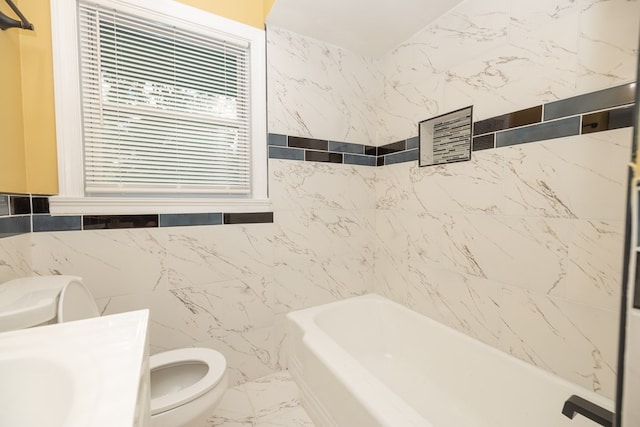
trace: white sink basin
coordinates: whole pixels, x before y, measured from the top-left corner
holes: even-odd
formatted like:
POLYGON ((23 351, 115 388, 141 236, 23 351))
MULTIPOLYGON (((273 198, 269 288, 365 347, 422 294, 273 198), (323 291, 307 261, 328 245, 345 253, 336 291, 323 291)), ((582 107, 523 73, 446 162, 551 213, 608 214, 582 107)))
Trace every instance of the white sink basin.
POLYGON ((145 360, 148 356, 146 339, 148 324, 148 310, 8 332, 0 333, 0 426, 23 427, 41 426, 54 427, 129 427, 136 425, 139 409, 136 404, 141 381, 148 377, 145 360))
POLYGON ((78 419, 82 414, 81 407, 82 401, 86 401, 88 396, 78 396, 77 390, 74 384, 78 380, 74 377, 79 374, 69 367, 59 361, 40 358, 11 358, 0 361, 0 376, 2 383, 0 390, 0 400, 3 404, 3 408, 0 414, 0 425, 15 426, 28 426, 65 425, 69 419, 78 419))

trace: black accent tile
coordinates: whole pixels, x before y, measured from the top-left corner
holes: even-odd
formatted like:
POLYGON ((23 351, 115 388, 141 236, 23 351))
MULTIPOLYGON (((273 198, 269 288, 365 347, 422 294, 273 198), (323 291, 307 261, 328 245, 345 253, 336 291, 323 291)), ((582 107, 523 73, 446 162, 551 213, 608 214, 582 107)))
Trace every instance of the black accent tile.
POLYGON ((490 134, 481 136, 473 138, 472 147, 472 151, 478 151, 487 149, 491 149, 495 148, 495 133, 490 134))
POLYGON ((384 166, 385 164, 384 160, 384 156, 379 156, 377 157, 376 166, 384 166))
POLYGON ((273 223, 273 212, 259 212, 255 213, 224 213, 224 224, 239 224, 262 223, 273 223))
POLYGON ((385 165, 408 162, 418 160, 419 156, 419 152, 418 148, 413 150, 403 151, 384 156, 385 165))
POLYGON ((419 148, 419 136, 415 136, 406 140, 406 149, 409 150, 415 149, 419 148))
POLYGON ((533 107, 482 120, 474 123, 474 135, 478 135, 521 126, 537 123, 542 121, 542 105, 533 107))
POLYGON ((31 232, 31 218, 28 214, 24 216, 12 216, 0 218, 0 238, 8 237, 20 234, 29 233, 31 232))
POLYGON ((304 150, 300 149, 291 148, 274 146, 270 146, 268 152, 268 157, 274 159, 297 160, 304 161, 304 150))
POLYGON ((205 225, 217 225, 222 224, 222 213, 197 213, 193 214, 160 214, 160 227, 192 226, 205 225))
POLYGON ((28 196, 17 196, 11 195, 9 197, 10 213, 13 215, 22 215, 31 213, 31 198, 28 196))
POLYGON ((305 150, 305 161, 325 162, 334 163, 343 163, 343 154, 318 151, 305 150))
POLYGON ((44 214, 40 215, 33 215, 33 232, 65 231, 78 230, 82 229, 82 216, 54 216, 44 214))
POLYGON ((33 212, 31 213, 38 214, 49 214, 49 198, 40 196, 32 196, 32 206, 33 212))
POLYGON ((615 129, 633 126, 635 107, 631 106, 631 107, 620 108, 583 115, 582 122, 582 133, 584 134, 615 129))
POLYGON ((634 103, 636 86, 635 83, 631 83, 570 98, 545 104, 544 109, 544 120, 547 120, 590 112, 634 103))
POLYGON ((565 119, 543 123, 522 128, 500 132, 496 133, 496 147, 501 147, 531 142, 546 140, 574 135, 578 135, 580 130, 580 117, 572 117, 565 119))
POLYGON ((357 154, 364 154, 364 145, 358 144, 341 142, 329 141, 329 151, 334 152, 346 153, 357 154))
POLYGON ((377 153, 377 148, 378 147, 365 145, 364 150, 365 148, 364 154, 365 152, 365 155, 375 156, 379 155, 377 153))
POLYGON ((287 146, 287 137, 286 135, 269 133, 268 136, 268 145, 271 146, 287 146))
POLYGON ((400 141, 388 144, 378 147, 377 154, 379 156, 383 155, 387 155, 395 152, 402 151, 406 150, 406 140, 402 140, 404 141, 400 141))
POLYGON ((349 164, 369 166, 376 166, 376 157, 372 156, 368 156, 348 154, 344 154, 344 163, 349 164))
POLYGON ((307 149, 327 151, 328 149, 328 140, 310 139, 312 138, 295 137, 289 136, 288 139, 288 146, 290 147, 303 148, 307 149))
POLYGON ((108 229, 141 228, 147 228, 158 227, 158 217, 157 213, 152 215, 106 215, 84 216, 83 219, 83 230, 108 229))
POLYGON ((7 195, 0 195, 0 216, 3 216, 11 214, 10 213, 9 200, 9 196, 7 195))

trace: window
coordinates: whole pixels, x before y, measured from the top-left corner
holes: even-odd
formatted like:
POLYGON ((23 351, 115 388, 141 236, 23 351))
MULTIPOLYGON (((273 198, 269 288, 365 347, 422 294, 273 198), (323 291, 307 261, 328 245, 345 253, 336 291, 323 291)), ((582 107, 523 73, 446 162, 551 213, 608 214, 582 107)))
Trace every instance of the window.
POLYGON ((266 207, 266 121, 264 32, 171 1, 145 2, 138 0, 52 0, 52 23, 59 165, 60 195, 51 199, 51 210, 53 214, 229 211, 262 210, 266 207))

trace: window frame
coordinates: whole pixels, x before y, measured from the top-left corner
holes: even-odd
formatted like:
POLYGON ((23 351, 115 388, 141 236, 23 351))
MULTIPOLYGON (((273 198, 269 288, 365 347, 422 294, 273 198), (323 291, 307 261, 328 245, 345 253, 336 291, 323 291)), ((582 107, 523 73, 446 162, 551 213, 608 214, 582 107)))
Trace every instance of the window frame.
POLYGON ((245 212, 270 210, 270 205, 267 195, 266 63, 265 31, 237 22, 170 0, 158 0, 151 2, 143 0, 88 0, 97 5, 115 8, 123 12, 162 22, 169 20, 177 25, 210 36, 248 43, 250 55, 251 161, 251 197, 195 197, 186 194, 167 197, 116 197, 86 196, 84 186, 83 133, 80 83, 78 25, 78 0, 51 0, 53 64, 59 195, 50 197, 50 210, 53 215, 86 214, 196 213, 203 212, 245 212))

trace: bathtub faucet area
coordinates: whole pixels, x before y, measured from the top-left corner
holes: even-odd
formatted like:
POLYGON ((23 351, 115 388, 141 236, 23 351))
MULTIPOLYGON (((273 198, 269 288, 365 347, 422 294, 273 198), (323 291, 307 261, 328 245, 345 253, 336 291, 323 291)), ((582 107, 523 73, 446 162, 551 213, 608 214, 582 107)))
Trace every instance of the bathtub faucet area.
POLYGON ((578 413, 591 420, 605 427, 613 427, 613 422, 614 414, 611 412, 577 395, 573 395, 568 399, 566 400, 563 406, 562 413, 568 418, 573 419, 576 413, 578 413))

